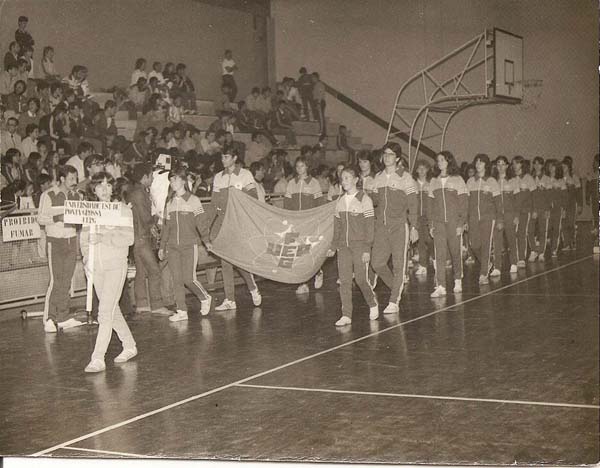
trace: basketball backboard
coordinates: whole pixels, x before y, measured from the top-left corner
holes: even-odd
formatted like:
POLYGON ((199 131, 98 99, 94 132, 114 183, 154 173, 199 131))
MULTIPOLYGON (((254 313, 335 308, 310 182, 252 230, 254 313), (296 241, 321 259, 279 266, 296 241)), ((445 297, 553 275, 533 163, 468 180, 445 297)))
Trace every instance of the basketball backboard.
POLYGON ((523 96, 523 38, 519 36, 494 27, 494 92, 495 96, 509 99, 522 100, 523 96))

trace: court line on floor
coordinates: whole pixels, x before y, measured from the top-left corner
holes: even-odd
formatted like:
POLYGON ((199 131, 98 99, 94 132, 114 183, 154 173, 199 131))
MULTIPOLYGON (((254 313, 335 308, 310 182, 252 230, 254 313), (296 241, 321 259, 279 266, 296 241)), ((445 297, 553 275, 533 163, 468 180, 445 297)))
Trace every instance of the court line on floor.
POLYGON ((122 427, 132 423, 180 406, 199 399, 261 377, 314 358, 351 345, 400 327, 429 317, 459 306, 478 300, 500 291, 551 273, 561 270, 590 259, 594 255, 589 255, 532 276, 487 292, 433 311, 406 321, 398 323, 379 331, 373 332, 358 338, 287 363, 205 392, 187 398, 142 414, 126 420, 89 433, 32 454, 33 457, 41 456, 73 444, 122 427))
POLYGON ((559 403, 521 400, 511 400, 482 398, 460 397, 433 395, 395 393, 381 392, 359 391, 299 387, 277 386, 246 384, 239 384, 235 387, 263 389, 282 390, 327 393, 374 396, 379 396, 405 398, 436 399, 437 400, 450 400, 509 404, 530 405, 560 407, 575 408, 600 409, 600 405, 594 405, 567 403, 559 403))
POLYGON ((98 453, 123 457, 142 458, 156 458, 151 456, 146 455, 134 454, 123 452, 113 451, 109 451, 97 449, 80 448, 76 447, 70 447, 66 446, 61 449, 76 451, 80 451, 94 453, 98 453))

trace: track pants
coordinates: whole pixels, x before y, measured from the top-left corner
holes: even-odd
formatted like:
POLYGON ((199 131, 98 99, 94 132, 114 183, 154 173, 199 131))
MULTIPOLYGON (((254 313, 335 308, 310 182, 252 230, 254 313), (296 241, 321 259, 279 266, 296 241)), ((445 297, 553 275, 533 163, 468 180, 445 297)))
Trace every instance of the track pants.
POLYGON ((340 294, 342 306, 342 315, 352 318, 353 309, 352 298, 352 290, 353 276, 365 300, 369 307, 373 307, 377 305, 376 298, 372 286, 369 280, 369 263, 362 263, 363 248, 355 247, 343 247, 338 250, 337 254, 338 272, 340 280, 340 294))
MULTIPOLYGON (((494 219, 489 220, 476 220, 469 223, 469 237, 472 249, 480 264, 480 275, 484 276, 488 276, 492 268, 492 252, 493 240, 498 234, 503 232, 498 230, 494 219)), ((496 250, 495 254, 496 258, 495 264, 499 265, 501 264, 502 242, 496 242, 496 250)))
POLYGON ((207 299, 209 295, 198 280, 196 274, 196 269, 198 261, 198 246, 196 244, 187 246, 167 246, 167 251, 168 265, 172 275, 176 306, 178 311, 188 311, 185 299, 185 288, 187 288, 202 301, 207 299))
MULTIPOLYGON (((527 257, 528 243, 532 250, 535 245, 535 240, 532 245, 529 241, 529 232, 532 219, 531 218, 531 213, 527 212, 519 212, 519 220, 516 232, 516 261, 526 261, 527 257)), ((511 258, 511 265, 513 261, 511 258)))
POLYGON ((99 268, 95 268, 93 278, 94 287, 99 297, 99 304, 98 319, 99 325, 94 350, 92 355, 92 359, 98 359, 103 361, 112 336, 113 329, 122 343, 124 349, 136 348, 136 343, 126 322, 119 307, 119 302, 127 274, 127 261, 125 258, 120 267, 107 270, 103 270, 99 268))
MULTIPOLYGON (((225 294, 225 298, 235 302, 235 290, 233 265, 221 258, 221 264, 224 287, 225 294)), ((247 271, 237 268, 240 275, 244 280, 250 292, 251 291, 258 289, 253 275, 247 271)))
POLYGON ((459 225, 456 220, 451 220, 445 223, 436 221, 433 222, 434 233, 433 237, 434 241, 436 273, 436 285, 446 286, 446 261, 449 255, 452 261, 455 279, 462 279, 463 275, 463 266, 461 254, 462 239, 462 235, 457 236, 456 230, 459 225))
POLYGON ((409 233, 408 224, 404 221, 398 221, 385 225, 376 223, 371 259, 374 270, 391 291, 389 302, 399 304, 404 286, 404 275, 407 257, 407 251, 409 239, 409 233), (388 265, 388 261, 391 255, 392 259, 393 267, 393 274, 388 265))
POLYGON ((559 247, 562 233, 563 224, 563 220, 561 214, 561 207, 553 207, 550 212, 549 226, 550 234, 550 241, 552 252, 553 253, 557 252, 559 247))
POLYGON ((235 102, 235 99, 237 95, 238 89, 233 75, 228 74, 224 74, 223 76, 222 74, 222 85, 227 85, 230 89, 230 91, 228 95, 231 101, 231 102, 235 102))
POLYGON ((433 240, 430 235, 429 230, 429 226, 426 217, 420 216, 417 221, 417 226, 419 238, 417 245, 418 250, 419 254, 419 264, 427 268, 429 264, 429 259, 432 254, 433 246, 433 240))
POLYGON ((47 235, 47 253, 50 279, 45 301, 44 310, 44 320, 51 319, 56 322, 63 322, 69 318, 69 293, 71 286, 71 282, 75 269, 78 246, 77 237, 65 238, 55 238, 47 235))
POLYGON ((495 226, 494 233, 494 254, 493 263, 495 268, 502 270, 504 261, 503 250, 505 247, 508 252, 510 265, 516 265, 517 261, 517 226, 513 223, 514 215, 506 215, 503 229, 499 230, 495 226))
POLYGON ((152 248, 150 239, 137 239, 133 247, 134 259, 136 270, 136 275, 134 281, 134 290, 137 307, 150 306, 152 310, 158 309, 164 305, 161 292, 161 271, 155 253, 152 248))
POLYGON ((566 208, 566 215, 563 221, 563 232, 564 244, 568 246, 573 246, 575 241, 575 233, 576 219, 577 205, 576 201, 569 201, 566 208))

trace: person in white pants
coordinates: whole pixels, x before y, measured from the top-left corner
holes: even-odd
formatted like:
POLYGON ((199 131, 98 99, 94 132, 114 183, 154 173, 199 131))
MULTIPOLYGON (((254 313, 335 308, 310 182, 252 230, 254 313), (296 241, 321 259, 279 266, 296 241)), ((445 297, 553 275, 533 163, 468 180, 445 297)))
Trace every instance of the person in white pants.
MULTIPOLYGON (((122 202, 121 207, 121 216, 131 219, 131 226, 95 226, 91 231, 89 224, 83 227, 80 238, 81 248, 88 279, 91 275, 99 300, 99 307, 98 318, 99 326, 95 345, 90 362, 84 370, 89 373, 105 371, 105 355, 114 329, 123 345, 123 350, 113 361, 117 363, 125 362, 137 355, 136 343, 119 307, 119 301, 127 273, 127 258, 129 246, 133 244, 134 238, 132 210, 122 202), (90 245, 94 245, 93 260, 90 256, 90 245)), ((103 172, 93 176, 88 189, 89 198, 94 201, 111 202, 114 181, 110 174, 103 172)))

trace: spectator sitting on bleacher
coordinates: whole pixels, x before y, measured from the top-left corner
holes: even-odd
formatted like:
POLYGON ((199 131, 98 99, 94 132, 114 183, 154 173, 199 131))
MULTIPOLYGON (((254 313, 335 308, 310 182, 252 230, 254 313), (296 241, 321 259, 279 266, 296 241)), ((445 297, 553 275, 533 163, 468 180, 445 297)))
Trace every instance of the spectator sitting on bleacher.
POLYGON ((39 176, 34 186, 34 192, 32 196, 35 208, 39 208, 40 199, 42 193, 49 189, 52 185, 52 181, 51 177, 47 174, 42 173, 39 176))
POLYGON ((9 117, 6 124, 8 130, 0 132, 0 154, 6 154, 9 148, 16 148, 20 152, 22 152, 21 142, 21 138, 17 131, 19 124, 18 119, 14 117, 9 117))
POLYGON ((184 115, 185 111, 183 104, 183 99, 181 95, 175 95, 173 98, 173 103, 169 108, 167 120, 171 123, 176 124, 180 124, 183 120, 184 115))
POLYGON ((216 131, 208 129, 205 133, 205 137, 201 139, 199 151, 203 154, 210 155, 216 154, 216 153, 221 151, 221 146, 216 140, 216 131))
POLYGON ((182 63, 179 63, 176 68, 176 73, 174 77, 173 90, 183 97, 184 108, 195 111, 196 109, 196 100, 195 87, 190 78, 186 74, 186 65, 182 63))
POLYGON ((266 144, 264 142, 265 136, 255 131, 252 135, 252 140, 248 146, 244 160, 247 166, 251 165, 254 162, 260 161, 266 157, 269 151, 266 144))
POLYGON ((296 136, 292 126, 292 119, 288 111, 285 106, 285 101, 281 100, 278 104, 271 121, 272 125, 271 129, 274 134, 283 134, 285 137, 287 146, 296 146, 296 136))
POLYGON ((259 112, 258 103, 258 102, 260 95, 260 88, 258 87, 253 87, 250 94, 246 97, 245 101, 247 108, 248 111, 253 112, 259 112))
POLYGON ((27 60, 28 64, 27 65, 27 76, 29 80, 33 80, 35 77, 34 66, 33 53, 33 49, 29 47, 26 47, 22 49, 22 58, 26 60, 27 60))
POLYGON ((162 130, 160 139, 157 142, 157 147, 162 148, 168 149, 177 148, 177 143, 174 137, 174 132, 172 127, 166 127, 162 130))
POLYGON ((196 151, 197 141, 195 137, 198 133, 198 130, 190 126, 185 126, 183 132, 183 137, 179 145, 179 150, 183 153, 187 153, 192 150, 196 151))
POLYGON ((135 63, 135 68, 131 76, 130 82, 130 86, 137 84, 140 77, 147 79, 149 79, 145 71, 146 66, 147 62, 145 58, 138 58, 135 63))
POLYGON ((104 157, 99 154, 92 154, 86 158, 84 162, 84 166, 87 176, 82 179, 78 179, 78 184, 76 189, 84 196, 86 195, 88 187, 90 183, 93 176, 105 170, 105 164, 104 157))
POLYGON ((165 84, 165 79, 161 70, 162 70, 162 66, 161 62, 155 61, 152 66, 153 70, 148 74, 148 80, 150 81, 151 78, 156 78, 159 85, 161 85, 165 84))
POLYGON ((147 129, 139 133, 137 139, 124 150, 123 157, 123 164, 129 168, 133 167, 136 163, 149 162, 150 158, 150 152, 151 142, 153 135, 149 129, 147 129))
POLYGON ((219 118, 212 122, 209 127, 207 131, 214 131, 216 134, 219 130, 228 131, 233 133, 235 129, 231 123, 231 119, 232 115, 231 112, 223 111, 219 114, 219 118))
POLYGON ((107 100, 105 103, 104 110, 99 110, 92 119, 92 125, 87 130, 87 136, 89 137, 98 139, 105 143, 106 139, 109 135, 117 135, 118 132, 115 121, 115 117, 117 110, 117 106, 114 100, 107 100))
POLYGON ((275 104, 283 101, 286 112, 290 117, 294 121, 300 120, 300 114, 298 109, 291 103, 285 99, 285 94, 284 90, 278 90, 274 99, 275 104))
POLYGON ((270 141, 271 145, 276 146, 278 143, 272 132, 265 127, 265 120, 261 114, 257 112, 253 112, 249 110, 245 101, 240 101, 239 106, 240 110, 236 115, 236 121, 238 129, 242 132, 252 133, 257 132, 261 133, 270 141))
POLYGON ((290 77, 285 77, 282 84, 284 93, 284 97, 287 103, 295 108, 297 114, 300 115, 302 114, 302 108, 300 95, 295 83, 294 79, 290 77))
POLYGON ((64 98, 64 94, 61 83, 53 83, 50 85, 50 89, 49 104, 50 112, 54 111, 56 107, 62 103, 64 98))
POLYGON ((28 183, 34 184, 38 182, 37 181, 43 167, 41 155, 36 152, 31 152, 27 158, 27 162, 24 166, 24 180, 28 183))
POLYGON ((0 197, 3 203, 10 202, 15 203, 18 208, 19 204, 19 199, 24 195, 27 184, 24 180, 19 179, 11 182, 5 187, 0 191, 0 197))
POLYGON ((17 80, 18 69, 16 63, 11 63, 8 68, 4 71, 0 73, 0 99, 1 97, 3 102, 7 95, 8 95, 14 91, 14 85, 17 80))
MULTIPOLYGON (((150 95, 156 95, 154 94, 160 95, 160 90, 163 85, 160 85, 156 76, 153 76, 148 78, 148 88, 150 95)), ((149 107, 146 109, 142 112, 146 112, 149 107)))
POLYGON ((13 92, 6 96, 6 108, 7 112, 18 117, 22 113, 27 109, 26 103, 27 99, 25 93, 27 87, 25 81, 19 80, 14 83, 13 92))
POLYGON ((43 133, 51 141, 57 142, 61 138, 65 137, 64 126, 65 122, 66 107, 64 103, 59 103, 50 114, 43 115, 40 119, 39 123, 40 133, 43 133))
POLYGON ((35 42, 31 34, 27 30, 28 21, 28 17, 24 16, 20 16, 18 19, 18 28, 15 32, 15 40, 19 45, 21 49, 28 47, 33 49, 35 42))
POLYGON ((57 152, 49 152, 48 145, 45 141, 39 141, 38 144, 38 151, 42 155, 42 159, 45 159, 44 167, 42 172, 47 174, 51 177, 53 185, 57 185, 59 182, 59 172, 60 162, 59 157, 57 152), (44 157, 44 153, 48 153, 46 157, 44 157))
POLYGON ((5 180, 9 184, 16 180, 20 180, 24 177, 22 166, 21 168, 20 162, 21 154, 19 150, 15 148, 10 148, 4 153, 4 157, 2 159, 1 172, 5 180))
POLYGON ((69 109, 67 115, 66 124, 64 127, 65 134, 65 138, 73 139, 78 140, 83 136, 84 132, 83 112, 79 101, 75 100, 69 104, 69 109))
POLYGON ((272 102, 272 95, 270 87, 264 87, 260 95, 256 101, 256 111, 261 113, 267 118, 269 117, 273 109, 272 102))
POLYGON ((39 134, 39 129, 37 125, 33 123, 29 123, 26 128, 26 136, 21 143, 23 154, 27 159, 31 153, 37 153, 37 146, 39 134))
POLYGON ((42 78, 53 81, 56 80, 60 80, 61 78, 60 74, 57 73, 54 62, 54 56, 55 52, 53 47, 49 46, 45 46, 43 50, 43 55, 41 63, 43 75, 42 78))
POLYGON ((27 84, 29 77, 29 70, 28 72, 29 63, 27 59, 21 57, 21 58, 18 59, 17 66, 17 75, 16 79, 19 80, 23 81, 27 84))
POLYGON ((4 57, 3 65, 5 70, 8 70, 11 65, 17 65, 19 58, 20 47, 17 41, 14 41, 9 44, 9 49, 6 53, 4 57))
POLYGON ((23 137, 27 136, 26 131, 28 125, 33 124, 38 125, 42 115, 40 111, 40 103, 39 99, 34 97, 35 98, 29 98, 27 102, 27 110, 21 113, 19 117, 19 134, 23 137))
POLYGON ((174 82, 176 73, 175 71, 175 67, 174 63, 170 62, 167 62, 164 66, 162 73, 163 77, 166 82, 174 82))
POLYGON ((219 111, 238 112, 238 106, 236 103, 232 102, 230 96, 231 92, 228 85, 223 84, 221 88, 221 94, 220 99, 216 102, 215 107, 216 110, 219 111))
POLYGON ((149 90, 147 86, 147 79, 144 77, 139 77, 136 83, 130 86, 128 93, 129 98, 135 106, 136 111, 141 112, 144 108, 149 98, 149 90))
MULTIPOLYGON (((244 143, 239 141, 235 141, 231 132, 225 132, 224 137, 223 152, 227 152, 231 150, 236 150, 239 156, 238 162, 245 162, 246 147, 244 143)), ((250 164, 246 163, 246 165, 247 166, 250 164)))
POLYGON ((77 170, 78 180, 82 182, 85 178, 85 174, 84 161, 91 155, 93 151, 93 147, 90 143, 86 142, 81 142, 77 149, 77 153, 69 159, 66 164, 72 166, 77 170))
POLYGON ((65 83, 71 89, 75 91, 76 95, 82 98, 90 98, 89 85, 87 80, 88 72, 87 67, 80 65, 75 65, 72 69, 71 74, 67 77, 63 79, 63 83, 65 83))

